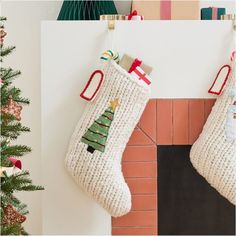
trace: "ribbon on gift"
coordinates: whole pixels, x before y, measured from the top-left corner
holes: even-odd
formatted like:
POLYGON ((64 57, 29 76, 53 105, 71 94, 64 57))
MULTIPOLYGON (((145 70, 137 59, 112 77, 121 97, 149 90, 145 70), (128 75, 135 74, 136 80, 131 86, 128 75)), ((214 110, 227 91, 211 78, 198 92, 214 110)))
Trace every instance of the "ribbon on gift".
POLYGON ((152 84, 151 83, 149 76, 139 67, 136 67, 136 69, 134 69, 131 73, 132 76, 138 78, 138 79, 143 81, 148 85, 152 84))
POLYGON ((212 10, 212 20, 217 20, 218 18, 218 8, 216 7, 210 7, 212 10))
POLYGON ((129 73, 131 73, 133 71, 142 64, 142 61, 136 58, 132 64, 128 72, 129 73))
POLYGON ((160 3, 160 19, 163 20, 170 20, 171 18, 171 0, 161 0, 160 3))
POLYGON ((144 20, 144 17, 140 15, 138 15, 138 13, 135 9, 134 11, 130 13, 127 17, 127 20, 144 20))

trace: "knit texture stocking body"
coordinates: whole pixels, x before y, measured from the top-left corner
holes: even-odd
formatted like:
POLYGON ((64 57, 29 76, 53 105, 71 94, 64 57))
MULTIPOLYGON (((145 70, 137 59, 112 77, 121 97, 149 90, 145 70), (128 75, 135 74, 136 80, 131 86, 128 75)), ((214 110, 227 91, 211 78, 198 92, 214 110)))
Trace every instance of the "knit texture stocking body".
POLYGON ((113 61, 109 61, 105 66, 103 70, 105 79, 99 93, 93 102, 87 104, 83 114, 75 129, 71 139, 67 155, 65 160, 65 164, 67 169, 81 188, 91 196, 114 217, 122 216, 130 211, 131 207, 131 194, 122 174, 121 161, 122 155, 128 141, 135 127, 139 120, 149 98, 150 91, 148 86, 131 77, 128 73, 113 61))
POLYGON ((231 202, 231 203, 236 204, 236 136, 232 135, 235 131, 236 113, 236 77, 235 70, 236 64, 234 59, 231 66, 232 70, 229 77, 227 84, 222 94, 218 98, 209 116, 201 134, 197 141, 196 141, 192 147, 190 155, 191 161, 193 165, 196 169, 217 191, 231 202), (228 123, 229 117, 232 124, 228 123))

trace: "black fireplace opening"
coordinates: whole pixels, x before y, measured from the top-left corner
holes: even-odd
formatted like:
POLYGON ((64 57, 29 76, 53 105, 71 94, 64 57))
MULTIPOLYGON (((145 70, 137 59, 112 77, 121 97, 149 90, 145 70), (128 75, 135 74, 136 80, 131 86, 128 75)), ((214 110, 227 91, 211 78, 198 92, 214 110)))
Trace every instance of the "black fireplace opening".
POLYGON ((175 146, 171 145, 167 146, 158 146, 157 150, 158 154, 158 203, 158 234, 161 235, 235 235, 235 206, 222 196, 200 175, 197 172, 192 165, 189 156, 191 145, 179 145, 175 146))

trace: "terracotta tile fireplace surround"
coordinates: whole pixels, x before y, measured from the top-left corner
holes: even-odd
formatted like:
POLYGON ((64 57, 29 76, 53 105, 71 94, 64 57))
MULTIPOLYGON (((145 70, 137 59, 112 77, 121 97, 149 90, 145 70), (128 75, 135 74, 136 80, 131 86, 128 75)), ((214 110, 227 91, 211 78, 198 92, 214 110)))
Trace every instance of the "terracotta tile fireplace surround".
POLYGON ((130 213, 122 217, 112 219, 112 235, 158 235, 158 198, 158 175, 157 171, 158 149, 158 145, 192 145, 199 135, 215 101, 212 99, 152 99, 149 102, 139 122, 133 133, 123 156, 123 161, 122 166, 124 175, 132 194, 132 209, 130 213))

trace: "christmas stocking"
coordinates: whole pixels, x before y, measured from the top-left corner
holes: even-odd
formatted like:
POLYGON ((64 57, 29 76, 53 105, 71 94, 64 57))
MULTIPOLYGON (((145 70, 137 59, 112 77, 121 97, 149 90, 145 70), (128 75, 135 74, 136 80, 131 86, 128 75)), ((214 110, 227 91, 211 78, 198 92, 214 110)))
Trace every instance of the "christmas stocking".
MULTIPOLYGON (((236 66, 235 58, 232 59, 231 70, 227 82, 223 80, 223 85, 226 84, 224 91, 220 95, 217 100, 199 138, 192 147, 190 155, 191 161, 193 165, 202 176, 222 195, 230 201, 231 203, 236 204, 236 131, 236 74, 235 70, 236 66)), ((217 82, 218 78, 214 81, 217 82)))
POLYGON ((149 86, 142 83, 133 77, 113 61, 108 61, 103 70, 104 76, 104 80, 99 92, 95 99, 90 103, 88 103, 71 139, 65 162, 66 167, 80 187, 91 196, 114 217, 122 216, 130 211, 131 205, 131 194, 122 174, 121 163, 122 155, 131 134, 136 125, 139 120, 149 98, 149 86))

